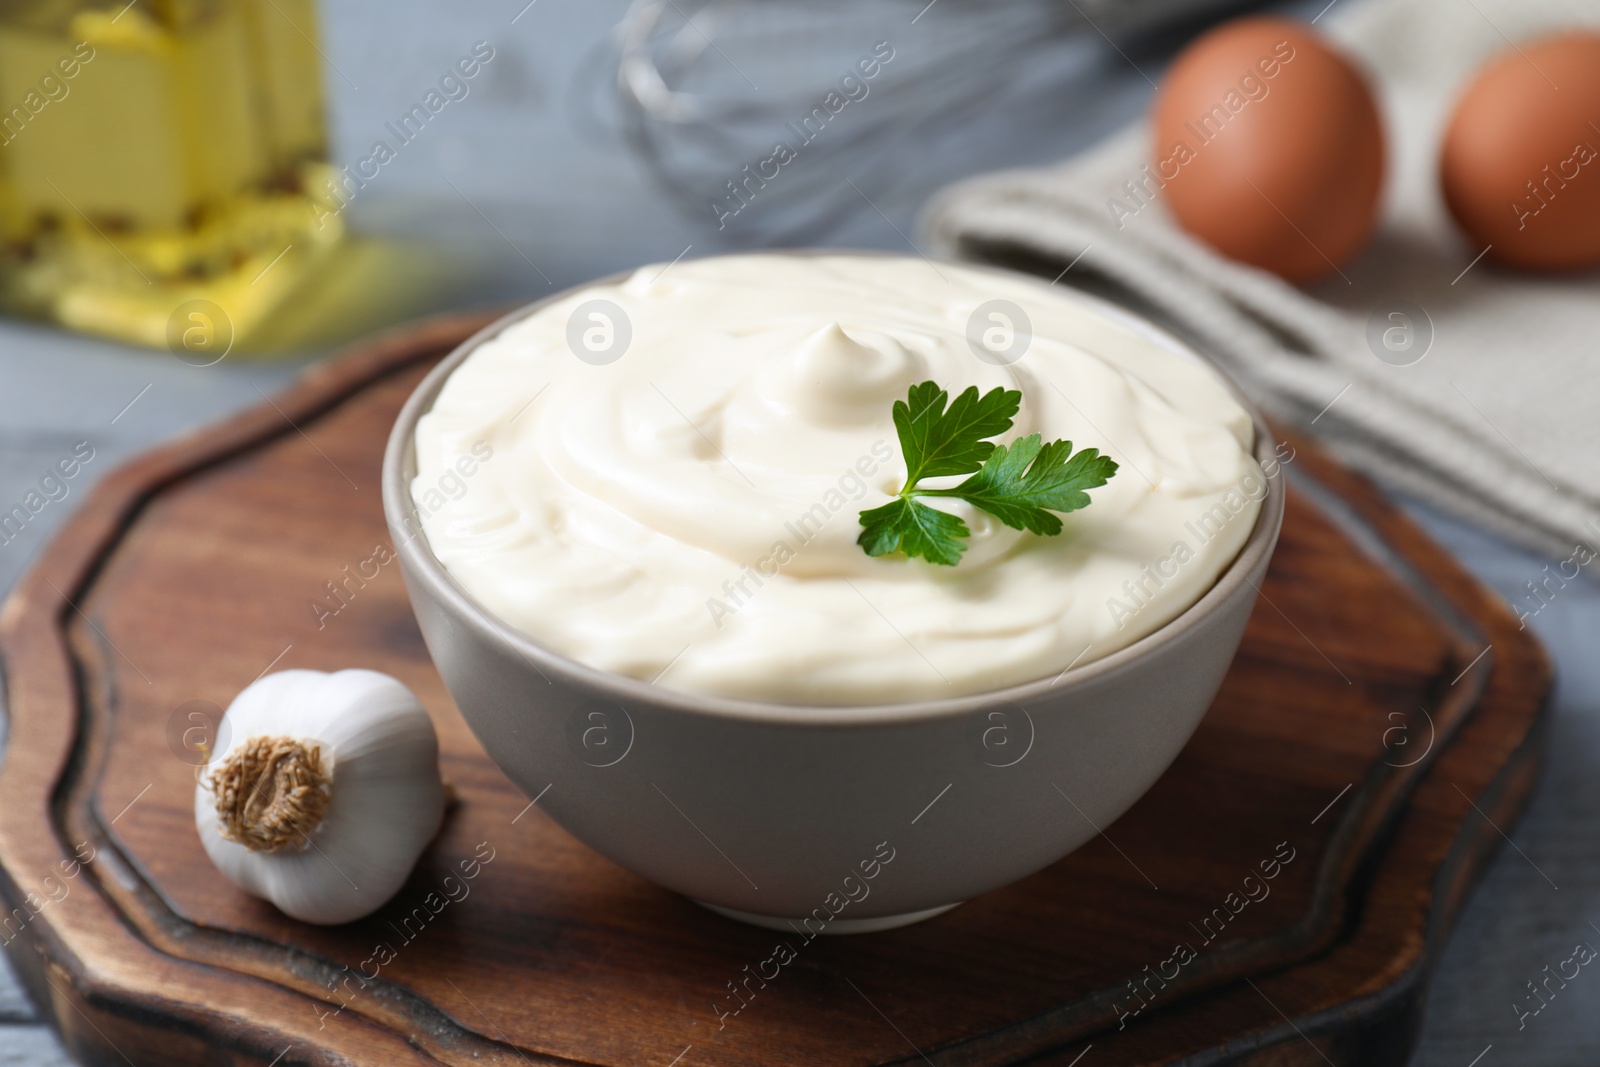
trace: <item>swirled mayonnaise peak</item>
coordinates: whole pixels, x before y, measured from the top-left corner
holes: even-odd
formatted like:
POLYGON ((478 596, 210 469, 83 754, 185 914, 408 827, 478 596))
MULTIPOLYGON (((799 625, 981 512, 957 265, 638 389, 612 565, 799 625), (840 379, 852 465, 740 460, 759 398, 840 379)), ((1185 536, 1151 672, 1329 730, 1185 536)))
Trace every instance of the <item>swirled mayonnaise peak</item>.
POLYGON ((759 254, 656 265, 558 299, 482 344, 454 370, 416 432, 417 475, 412 488, 431 550, 472 597, 506 622, 576 661, 674 689, 789 704, 870 704, 964 695, 1047 677, 1113 652, 1169 622, 1207 592, 1247 539, 1266 491, 1248 416, 1212 369, 1089 302, 1029 278, 907 257, 759 254), (963 518, 972 531, 967 553, 955 568, 898 556, 869 558, 857 544, 859 511, 887 503, 907 474, 890 413, 912 384, 932 378, 953 395, 970 385, 1021 390, 1021 411, 1004 440, 1036 432, 1109 453, 1122 467, 1053 538, 1019 532, 953 498, 922 498, 963 518))

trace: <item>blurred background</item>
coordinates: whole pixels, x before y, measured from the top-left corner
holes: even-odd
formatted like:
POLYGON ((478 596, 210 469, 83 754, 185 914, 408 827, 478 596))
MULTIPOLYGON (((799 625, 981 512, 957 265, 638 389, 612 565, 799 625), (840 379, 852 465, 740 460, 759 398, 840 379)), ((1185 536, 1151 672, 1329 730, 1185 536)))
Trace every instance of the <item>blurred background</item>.
MULTIPOLYGON (((253 404, 352 338, 447 309, 507 306, 624 268, 747 247, 825 245, 911 250, 923 201, 952 181, 1001 168, 1061 161, 1141 118, 1172 55, 1210 23, 1258 4, 1213 0, 472 0, 446 5, 393 0, 0 0, 0 490, 0 502, 19 500, 60 455, 88 439, 96 456, 67 494, 0 546, 0 591, 8 589, 97 478, 140 449, 253 404), (797 128, 844 75, 873 55, 880 69, 821 131, 797 128), (747 203, 730 187, 771 154, 775 137, 802 145, 797 159, 747 203)), ((1600 624, 1600 594, 1583 582, 1532 620, 1563 669, 1549 770, 1514 842, 1565 891, 1552 903, 1541 874, 1507 850, 1476 893, 1441 964, 1416 1064, 1465 1066, 1493 1043, 1492 1063, 1600 1063, 1600 982, 1577 985, 1523 1034, 1511 1009, 1524 977, 1565 956, 1599 902, 1600 676, 1585 638, 1600 624)), ((1514 599, 1546 560, 1402 496, 1403 504, 1486 581, 1514 599)), ((0 1067, 69 1063, 0 963, 0 1067)), ((1315 0, 1264 6, 1308 21, 1384 0, 1315 0)))

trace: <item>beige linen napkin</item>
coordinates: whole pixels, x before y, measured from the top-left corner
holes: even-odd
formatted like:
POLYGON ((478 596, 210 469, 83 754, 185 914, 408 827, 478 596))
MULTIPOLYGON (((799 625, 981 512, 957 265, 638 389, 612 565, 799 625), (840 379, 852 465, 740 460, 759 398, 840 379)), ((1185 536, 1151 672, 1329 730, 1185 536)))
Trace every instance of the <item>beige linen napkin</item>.
POLYGON ((1354 465, 1440 506, 1540 551, 1569 556, 1578 542, 1600 546, 1600 272, 1553 278, 1512 273, 1475 259, 1482 250, 1454 228, 1438 193, 1436 161, 1443 128, 1458 94, 1484 59, 1531 36, 1570 25, 1600 26, 1600 5, 1591 0, 1338 0, 1317 26, 1363 63, 1377 87, 1387 126, 1389 162, 1383 223, 1369 248, 1339 273, 1304 290, 1214 254, 1176 229, 1159 198, 1132 200, 1124 188, 1148 160, 1148 132, 1142 124, 1060 166, 987 175, 946 189, 927 204, 921 226, 933 248, 945 254, 1024 264, 1051 274, 1073 264, 1061 281, 1099 289, 1163 321, 1219 360, 1265 411, 1313 429, 1354 465))

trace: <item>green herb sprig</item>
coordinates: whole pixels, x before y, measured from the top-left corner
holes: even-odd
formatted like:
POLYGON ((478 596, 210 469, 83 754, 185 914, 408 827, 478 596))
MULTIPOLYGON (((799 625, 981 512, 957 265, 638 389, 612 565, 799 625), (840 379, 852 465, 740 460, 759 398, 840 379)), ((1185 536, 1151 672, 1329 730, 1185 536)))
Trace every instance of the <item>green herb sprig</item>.
POLYGON ((910 387, 906 401, 896 401, 891 412, 908 470, 905 484, 891 503, 858 513, 863 530, 857 541, 869 556, 877 557, 899 552, 940 565, 955 566, 966 549, 970 530, 961 518, 919 502, 916 497, 956 497, 994 516, 1007 526, 1045 536, 1059 535, 1063 527, 1055 512, 1073 512, 1091 503, 1086 490, 1103 485, 1117 472, 1118 464, 1092 447, 1073 452, 1072 443, 1063 439, 1042 444, 1039 433, 1018 439, 1007 446, 986 440, 1009 431, 1020 408, 1021 391, 995 388, 980 396, 976 387, 969 387, 949 403, 947 392, 931 380, 910 387), (919 488, 922 479, 968 474, 972 475, 955 487, 940 489, 919 488))

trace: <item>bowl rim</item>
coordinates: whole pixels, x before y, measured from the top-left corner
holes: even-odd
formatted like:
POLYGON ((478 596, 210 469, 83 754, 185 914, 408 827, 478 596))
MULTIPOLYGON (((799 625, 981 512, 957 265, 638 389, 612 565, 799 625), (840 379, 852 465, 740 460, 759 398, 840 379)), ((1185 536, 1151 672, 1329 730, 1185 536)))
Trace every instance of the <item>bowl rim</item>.
MULTIPOLYGON (((1267 492, 1248 539, 1210 588, 1194 603, 1151 633, 1082 666, 1071 666, 1055 676, 957 696, 890 703, 834 705, 780 703, 674 689, 587 665, 513 627, 474 599, 431 551, 419 517, 409 490, 408 464, 414 470, 414 430, 458 365, 484 343, 551 304, 589 288, 621 283, 651 263, 571 286, 517 308, 474 333, 443 358, 414 389, 395 420, 386 445, 381 475, 384 516, 409 579, 420 583, 479 639, 522 658, 549 682, 557 678, 573 688, 594 692, 623 706, 642 704, 704 718, 819 727, 874 727, 954 718, 1002 705, 1021 707, 1046 699, 1054 701, 1075 690, 1106 683, 1137 668, 1157 650, 1193 632, 1247 586, 1260 593, 1250 574, 1267 562, 1275 546, 1284 514, 1285 480, 1281 465, 1266 480, 1267 492)), ((1131 310, 1096 295, 1068 287, 1057 288, 1037 276, 986 264, 923 256, 927 262, 1022 280, 1084 303, 1184 355, 1200 360, 1215 371, 1253 422, 1255 456, 1261 464, 1275 455, 1275 443, 1261 414, 1221 366, 1187 341, 1131 310)), ((741 256, 915 258, 901 253, 869 249, 806 248, 750 250, 689 258, 729 258, 741 256)))

